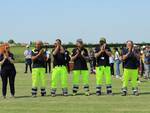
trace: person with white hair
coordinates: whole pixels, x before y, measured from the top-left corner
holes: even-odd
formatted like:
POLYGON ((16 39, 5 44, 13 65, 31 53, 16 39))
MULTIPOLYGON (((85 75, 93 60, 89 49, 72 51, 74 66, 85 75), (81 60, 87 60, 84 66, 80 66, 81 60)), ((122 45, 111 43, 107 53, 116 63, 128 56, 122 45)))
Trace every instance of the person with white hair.
POLYGON ((25 52, 24 50, 25 62, 25 72, 23 73, 27 73, 28 71, 28 67, 29 67, 31 74, 32 72, 32 65, 31 67, 32 63, 31 57, 32 53, 32 49, 31 51, 29 45, 27 45, 26 48, 25 52))
POLYGON ((73 74, 73 95, 75 96, 77 93, 79 89, 79 86, 80 76, 82 76, 82 80, 85 93, 85 96, 89 96, 90 95, 89 90, 89 73, 87 63, 88 60, 89 62, 89 57, 87 49, 85 48, 83 43, 82 39, 77 39, 76 44, 76 48, 74 48, 72 52, 71 61, 75 62, 74 63, 73 74))
POLYGON ((41 90, 41 96, 45 96, 46 94, 46 79, 45 68, 46 56, 42 47, 43 45, 42 41, 36 41, 35 47, 32 51, 32 55, 31 57, 33 64, 32 69, 33 67, 32 72, 32 96, 35 97, 36 97, 37 93, 37 90, 39 86, 41 90))

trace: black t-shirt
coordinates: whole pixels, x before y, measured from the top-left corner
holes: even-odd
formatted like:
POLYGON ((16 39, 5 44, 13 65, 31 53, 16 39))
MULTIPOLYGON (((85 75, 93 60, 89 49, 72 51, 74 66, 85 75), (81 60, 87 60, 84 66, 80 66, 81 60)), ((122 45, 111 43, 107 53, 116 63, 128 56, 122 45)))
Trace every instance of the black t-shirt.
MULTIPOLYGON (((33 61, 33 68, 45 68, 45 56, 46 58, 45 52, 43 56, 39 56, 38 58, 33 61)), ((33 49, 32 52, 32 56, 35 56, 39 54, 40 50, 36 49, 33 49)))
MULTIPOLYGON (((15 67, 13 63, 11 63, 7 58, 2 65, 1 68, 1 70, 5 69, 3 70, 15 70, 15 67)), ((13 54, 9 52, 9 59, 15 60, 14 57, 14 55, 13 54)), ((4 58, 4 55, 2 54, 0 54, 0 60, 1 62, 4 58)))
MULTIPOLYGON (((82 51, 85 57, 88 57, 88 53, 87 49, 83 48, 80 50, 79 49, 80 54, 79 55, 74 61, 74 69, 72 70, 88 70, 87 63, 86 59, 81 55, 82 51)), ((72 54, 72 56, 75 56, 77 52, 78 48, 74 48, 76 49, 73 49, 72 54)))
MULTIPOLYGON (((97 66, 110 66, 109 57, 104 51, 100 56, 96 58, 97 66)), ((99 46, 95 48, 95 53, 98 53, 100 50, 100 46, 99 46)), ((111 49, 106 45, 105 49, 110 52, 111 52, 111 49)))
MULTIPOLYGON (((140 62, 139 59, 138 60, 132 51, 128 56, 126 60, 124 60, 124 68, 131 69, 137 69, 139 65, 140 62)), ((128 53, 128 49, 124 49, 122 52, 123 55, 126 55, 128 53)))
MULTIPOLYGON (((66 66, 68 59, 68 54, 69 56, 68 52, 64 51, 66 52, 62 53, 59 52, 55 55, 53 55, 54 61, 53 59, 53 64, 54 68, 56 66, 66 66)), ((55 49, 51 50, 54 51, 54 50, 55 49)))

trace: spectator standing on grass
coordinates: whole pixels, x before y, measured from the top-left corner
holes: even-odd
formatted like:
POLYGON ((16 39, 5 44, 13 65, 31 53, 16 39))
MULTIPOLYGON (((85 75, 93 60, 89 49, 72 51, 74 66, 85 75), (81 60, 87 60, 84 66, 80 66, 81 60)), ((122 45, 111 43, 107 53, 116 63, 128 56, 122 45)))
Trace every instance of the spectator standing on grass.
POLYGON ((3 98, 6 98, 7 90, 8 78, 9 80, 10 89, 11 97, 14 97, 15 93, 15 82, 16 70, 14 64, 14 57, 13 53, 10 52, 10 48, 9 44, 4 44, 4 50, 1 54, 0 52, 0 59, 1 71, 0 75, 1 73, 2 83, 2 92, 3 98))
POLYGON ((106 81, 106 86, 107 94, 110 95, 112 94, 112 80, 111 75, 110 64, 109 57, 112 55, 111 50, 108 45, 107 46, 106 40, 105 38, 101 38, 100 41, 100 42, 99 46, 95 48, 95 55, 97 63, 96 72, 96 92, 97 96, 101 95, 101 94, 103 82, 104 77, 106 81))
POLYGON ((114 66, 115 60, 114 59, 114 55, 112 54, 109 58, 110 65, 111 75, 114 76, 114 66))
POLYGON ((133 95, 137 96, 139 95, 138 92, 138 83, 137 85, 138 81, 137 83, 138 79, 138 73, 139 61, 140 63, 139 59, 140 57, 139 55, 136 51, 133 46, 133 42, 129 40, 130 41, 127 41, 126 45, 126 49, 123 50, 122 55, 123 53, 124 68, 123 81, 122 92, 122 96, 126 96, 127 94, 127 89, 129 80, 131 80, 132 89, 133 91, 133 95))
POLYGON ((24 50, 25 62, 25 72, 23 73, 27 73, 28 71, 28 67, 29 67, 31 74, 32 72, 32 58, 31 60, 32 53, 32 49, 31 51, 29 45, 27 45, 26 48, 25 52, 24 50))
POLYGON ((88 51, 87 50, 84 46, 82 39, 78 39, 76 42, 76 47, 77 48, 73 49, 72 53, 71 60, 72 61, 74 62, 73 75, 73 95, 75 96, 77 93, 79 89, 79 86, 80 76, 82 76, 83 86, 84 84, 83 88, 84 86, 85 95, 88 96, 90 95, 89 90, 89 73, 87 65, 87 62, 89 59, 88 51))
POLYGON ((46 46, 45 49, 46 58, 45 67, 45 73, 50 73, 51 71, 51 53, 48 48, 48 46, 46 46))
POLYGON ((144 55, 143 46, 142 49, 140 52, 140 77, 142 78, 144 74, 144 55))
POLYGON ((96 74, 95 70, 96 64, 96 59, 94 54, 95 54, 93 49, 91 48, 89 51, 89 55, 90 69, 90 73, 92 74, 96 74))
POLYGON ((46 56, 42 47, 43 45, 42 41, 36 41, 35 47, 32 51, 32 58, 31 56, 33 64, 32 75, 32 96, 35 97, 37 96, 37 91, 40 86, 41 92, 41 96, 45 96, 46 94, 46 79, 45 68, 46 56))
POLYGON ((150 47, 148 46, 147 45, 144 51, 144 65, 145 71, 145 75, 144 75, 146 79, 150 79, 150 47))
POLYGON ((115 57, 116 71, 116 78, 121 78, 120 71, 120 66, 121 62, 120 57, 120 53, 118 49, 119 48, 114 48, 115 50, 115 57))

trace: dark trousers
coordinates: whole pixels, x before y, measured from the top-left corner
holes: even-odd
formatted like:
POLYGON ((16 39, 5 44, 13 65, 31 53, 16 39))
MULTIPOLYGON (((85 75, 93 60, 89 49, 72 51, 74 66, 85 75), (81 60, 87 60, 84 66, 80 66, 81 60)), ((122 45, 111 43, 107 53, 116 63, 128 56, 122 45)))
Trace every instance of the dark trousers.
POLYGON ((29 67, 31 74, 32 72, 32 60, 30 59, 26 59, 25 64, 25 73, 29 72, 28 71, 28 67, 29 67))
POLYGON ((45 67, 45 72, 48 73, 49 72, 50 74, 51 70, 51 59, 47 59, 49 60, 45 62, 47 63, 44 64, 46 64, 45 67), (48 69, 49 69, 49 70, 48 71, 48 69))
POLYGON ((28 67, 29 67, 31 74, 32 72, 32 65, 30 64, 25 64, 25 73, 29 72, 28 71, 28 67))
POLYGON ((114 63, 111 63, 110 66, 111 71, 111 75, 114 75, 114 63))
POLYGON ((6 96, 7 91, 7 87, 8 81, 9 79, 10 91, 11 95, 15 95, 15 78, 16 72, 13 70, 1 70, 2 86, 2 92, 3 96, 6 96))

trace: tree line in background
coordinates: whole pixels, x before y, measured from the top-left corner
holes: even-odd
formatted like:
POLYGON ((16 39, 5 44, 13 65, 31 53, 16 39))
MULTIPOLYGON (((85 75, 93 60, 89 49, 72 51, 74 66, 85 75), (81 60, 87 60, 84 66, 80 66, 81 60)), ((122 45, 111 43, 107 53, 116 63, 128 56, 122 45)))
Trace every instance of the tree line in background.
MULTIPOLYGON (((11 40, 8 40, 8 42, 11 46, 11 51, 14 53, 15 57, 15 62, 19 63, 23 63, 24 61, 24 56, 23 54, 26 48, 27 43, 18 43, 13 40, 13 39, 9 39, 11 40)), ((109 43, 109 46, 112 47, 117 47, 121 48, 125 46, 125 43, 109 43)), ((70 49, 75 47, 75 44, 72 42, 67 43, 69 44, 64 44, 64 47, 67 48, 69 49, 67 50, 72 50, 70 49)), ((90 44, 85 44, 85 47, 88 48, 94 48, 99 45, 97 44, 92 44, 88 43, 90 44)), ((27 44, 30 45, 31 49, 35 46, 35 42, 33 41, 31 41, 27 44)), ((48 46, 49 48, 53 48, 53 45, 48 44, 50 43, 45 42, 44 44, 45 46, 43 47, 48 46)), ((147 43, 143 42, 135 45, 139 45, 142 46, 145 45, 150 45, 150 43, 147 43)), ((0 44, 5 43, 2 41, 0 41, 0 44)))
MULTIPOLYGON (((7 41, 10 45, 15 46, 25 46, 28 44, 26 43, 19 43, 14 41, 16 40, 11 39, 7 41)), ((121 47, 125 46, 125 43, 109 43, 109 46, 112 47, 121 47)), ((68 42, 68 44, 64 44, 64 47, 68 48, 72 48, 76 46, 75 45, 73 42, 68 42)), ((99 44, 85 43, 85 47, 91 48, 94 47, 95 47, 99 44)), ((141 46, 146 45, 150 45, 150 42, 144 42, 144 41, 140 43, 137 43, 135 44, 141 46)), ((49 46, 47 47, 51 48, 54 46, 48 43, 49 42, 44 42, 44 46, 49 46)), ((32 48, 33 47, 35 46, 35 42, 34 41, 30 41, 29 44, 32 48)), ((5 42, 1 41, 0 40, 0 44, 3 44, 5 42)))

